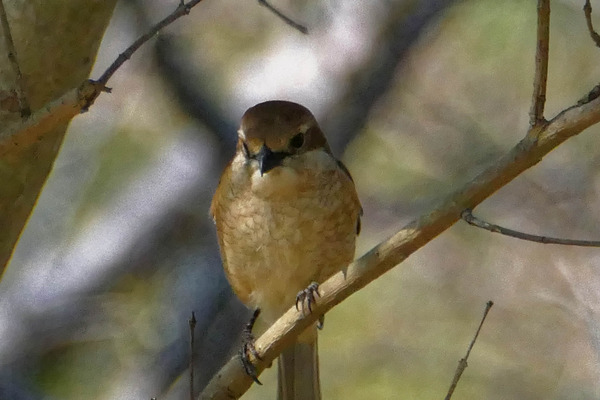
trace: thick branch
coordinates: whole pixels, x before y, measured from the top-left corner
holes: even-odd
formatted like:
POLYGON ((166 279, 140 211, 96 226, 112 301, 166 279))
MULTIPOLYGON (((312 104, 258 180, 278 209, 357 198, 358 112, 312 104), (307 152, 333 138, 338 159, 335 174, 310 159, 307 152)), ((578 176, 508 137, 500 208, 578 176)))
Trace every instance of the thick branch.
MULTIPOLYGON (((548 123, 530 129, 525 138, 497 162, 452 195, 436 208, 409 224, 390 238, 381 243, 350 265, 344 273, 338 273, 319 286, 321 296, 311 315, 304 316, 292 307, 256 341, 256 346, 262 361, 257 360, 256 365, 259 372, 272 362, 285 346, 319 317, 349 296, 397 265, 451 226, 460 219, 463 210, 473 208, 524 171, 539 162, 544 156, 561 143, 592 125, 600 121, 600 97, 591 102, 566 109, 548 123)), ((244 372, 239 360, 236 356, 227 363, 211 381, 200 396, 200 399, 228 399, 240 397, 251 385, 252 381, 244 372)))
POLYGON ((546 90, 548 67, 550 12, 550 7, 549 0, 538 0, 537 44, 536 48, 535 63, 534 89, 530 113, 530 126, 533 127, 544 122, 544 109, 546 98, 546 90))
POLYGON ((37 111, 28 118, 8 126, 7 128, 0 132, 0 158, 11 157, 17 157, 19 153, 38 141, 48 132, 61 125, 66 123, 76 115, 80 113, 82 109, 90 104, 90 99, 95 99, 102 90, 103 85, 87 80, 78 88, 72 89, 59 98, 51 102, 37 111))

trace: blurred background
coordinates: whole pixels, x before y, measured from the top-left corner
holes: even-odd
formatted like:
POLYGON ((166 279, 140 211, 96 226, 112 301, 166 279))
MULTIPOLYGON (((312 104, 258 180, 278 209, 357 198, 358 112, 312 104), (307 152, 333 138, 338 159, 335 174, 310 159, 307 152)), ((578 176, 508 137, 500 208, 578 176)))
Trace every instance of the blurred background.
MULTIPOLYGON (((310 29, 305 36, 284 23, 256 1, 204 1, 142 48, 111 79, 112 94, 102 94, 89 112, 74 119, 54 168, 0 285, 0 399, 187 399, 188 317, 196 313, 196 386, 199 390, 237 349, 237 337, 249 314, 231 293, 221 269, 214 229, 207 210, 221 170, 233 153, 238 121, 246 108, 271 98, 302 102, 316 114, 336 153, 351 170, 364 208, 363 229, 358 244, 358 257, 482 171, 521 139, 526 132, 534 66, 536 2, 513 0, 385 0, 357 2, 338 0, 274 0, 274 5, 310 29)), ((495 302, 454 396, 458 399, 600 399, 600 250, 536 244, 492 234, 459 222, 409 259, 332 310, 320 338, 322 392, 326 399, 438 399, 444 396, 489 299, 495 302)), ((515 229, 547 236, 600 240, 600 174, 599 127, 593 127, 563 145, 474 210, 476 216, 515 229)), ((600 53, 589 38, 580 1, 553 0, 547 118, 574 103, 598 83, 600 53)), ((178 1, 122 0, 104 37, 92 77, 97 77, 134 39, 174 9, 178 1)), ((276 367, 262 374, 263 386, 252 386, 245 399, 275 398, 276 367)))

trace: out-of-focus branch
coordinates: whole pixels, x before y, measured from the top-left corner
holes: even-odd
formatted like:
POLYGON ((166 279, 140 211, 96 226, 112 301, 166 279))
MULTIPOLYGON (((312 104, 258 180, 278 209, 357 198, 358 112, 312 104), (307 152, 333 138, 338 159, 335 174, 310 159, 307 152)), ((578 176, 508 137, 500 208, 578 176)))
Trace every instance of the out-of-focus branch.
POLYGON ((530 126, 533 127, 545 123, 544 116, 544 109, 546 98, 546 90, 548 67, 549 41, 549 31, 550 9, 549 0, 538 0, 537 11, 537 40, 535 62, 534 89, 532 98, 532 102, 529 115, 530 117, 530 126))
MULTIPOLYGON (((335 275, 320 286, 321 297, 310 315, 305 316, 292 307, 255 342, 261 360, 254 360, 259 373, 274 360, 277 355, 299 334, 322 315, 349 296, 403 261, 452 225, 461 218, 463 210, 473 208, 524 171, 536 164, 548 153, 567 139, 578 134, 588 127, 600 121, 600 99, 596 99, 591 102, 566 109, 544 125, 529 129, 527 136, 503 157, 470 182, 454 193, 440 205, 409 224, 390 238, 378 245, 348 267, 346 271, 335 275)), ((251 385, 252 379, 245 374, 238 357, 234 357, 216 374, 200 396, 199 399, 228 399, 240 397, 251 385)))
POLYGON ((454 4, 455 0, 419 0, 411 3, 399 2, 389 10, 388 16, 381 24, 379 36, 375 42, 371 56, 367 58, 365 63, 352 73, 344 86, 346 90, 334 107, 326 112, 323 127, 328 136, 331 147, 337 153, 346 147, 361 131, 368 119, 371 111, 379 99, 388 92, 399 66, 405 58, 412 46, 424 31, 445 9, 454 4))
POLYGON ((444 400, 450 400, 459 381, 462 374, 468 365, 467 361, 471 351, 475 343, 487 316, 490 310, 493 305, 493 301, 488 301, 481 320, 477 330, 473 338, 468 347, 465 357, 460 360, 455 373, 453 380, 446 396, 444 400))
POLYGON ((214 89, 215 79, 197 67, 191 67, 195 64, 190 60, 189 54, 179 46, 176 38, 167 34, 158 38, 155 47, 155 53, 158 67, 161 71, 161 76, 173 91, 179 104, 188 115, 207 128, 219 144, 217 153, 219 160, 216 164, 225 165, 231 155, 235 145, 237 125, 220 106, 218 97, 215 92, 219 91, 214 89), (208 85, 212 86, 209 91, 208 85))
POLYGON ((565 239, 549 237, 529 234, 502 227, 479 219, 473 215, 471 210, 467 209, 462 214, 462 219, 471 225, 490 231, 519 239, 545 244, 552 244, 576 246, 587 247, 600 247, 600 241, 581 240, 565 239))

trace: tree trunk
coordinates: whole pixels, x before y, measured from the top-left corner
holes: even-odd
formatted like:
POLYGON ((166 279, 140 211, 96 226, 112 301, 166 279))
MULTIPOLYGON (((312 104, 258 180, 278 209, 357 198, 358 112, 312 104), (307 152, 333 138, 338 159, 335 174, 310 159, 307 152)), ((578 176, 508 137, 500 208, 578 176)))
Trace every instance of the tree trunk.
MULTIPOLYGON (((25 104, 34 112, 72 88, 79 86, 89 75, 104 32, 110 20, 116 0, 63 0, 58 2, 41 0, 1 0, 3 4, 8 24, 2 26, 0 45, 0 130, 21 118, 25 104), (15 53, 10 52, 11 46, 6 27, 10 32, 15 53), (10 62, 12 54, 23 78, 19 79, 15 62, 10 62)), ((8 262, 20 234, 33 208, 60 148, 68 124, 66 124, 49 132, 36 143, 27 148, 14 148, 0 159, 0 277, 8 262)))

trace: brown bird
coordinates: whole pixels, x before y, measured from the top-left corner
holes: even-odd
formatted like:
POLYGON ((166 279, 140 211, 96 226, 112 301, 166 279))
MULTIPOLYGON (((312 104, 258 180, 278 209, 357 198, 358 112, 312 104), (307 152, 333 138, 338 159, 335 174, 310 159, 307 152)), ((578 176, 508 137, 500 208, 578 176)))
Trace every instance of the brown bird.
MULTIPOLYGON (((215 221, 224 269, 234 291, 244 304, 252 308, 261 310, 261 318, 269 325, 279 318, 309 287, 315 291, 315 283, 320 283, 347 266, 354 257, 356 237, 360 229, 361 206, 351 177, 345 166, 333 156, 324 135, 310 111, 301 105, 285 101, 268 101, 252 107, 243 115, 235 155, 223 173, 211 205, 211 213, 215 221)), ((278 377, 278 399, 320 399, 316 325, 301 333, 295 344, 283 352, 279 358, 278 377)))

